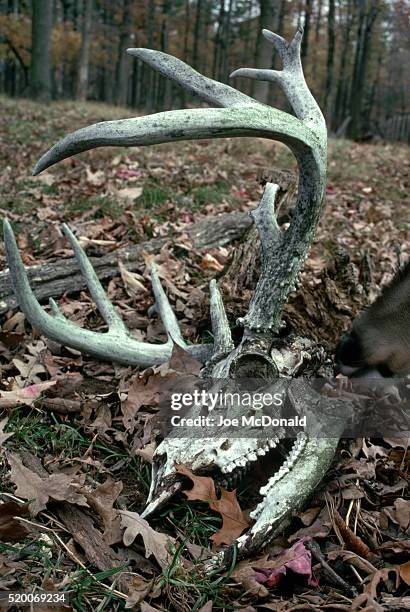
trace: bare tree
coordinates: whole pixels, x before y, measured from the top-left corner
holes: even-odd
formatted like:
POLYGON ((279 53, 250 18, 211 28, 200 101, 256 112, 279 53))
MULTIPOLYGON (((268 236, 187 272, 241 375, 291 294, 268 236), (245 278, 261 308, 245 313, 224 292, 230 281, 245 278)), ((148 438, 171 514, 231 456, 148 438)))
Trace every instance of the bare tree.
POLYGON ((328 43, 327 66, 327 74, 326 81, 324 105, 326 113, 326 117, 329 125, 331 125, 331 95, 333 80, 334 59, 335 41, 335 4, 334 0, 329 0, 328 17, 328 43))
POLYGON ((76 97, 81 100, 86 100, 88 91, 89 71, 90 39, 92 14, 92 6, 93 0, 84 0, 82 20, 82 37, 78 75, 77 82, 76 97))
POLYGON ((52 0, 32 0, 32 54, 31 77, 31 92, 34 99, 47 103, 51 101, 51 39, 52 17, 52 0))
POLYGON ((378 0, 354 0, 358 9, 358 25, 354 65, 350 96, 350 122, 348 128, 347 133, 350 138, 356 138, 360 136, 362 128, 362 111, 363 107, 368 63, 372 32, 375 21, 380 11, 380 5, 378 0))
POLYGON ((310 27, 311 16, 314 0, 305 0, 305 4, 304 25, 303 23, 304 31, 304 35, 302 43, 301 53, 302 64, 306 58, 308 54, 309 41, 310 27))
POLYGON ((129 47, 131 42, 132 16, 132 0, 123 0, 122 11, 122 22, 120 27, 119 46, 119 57, 117 65, 117 95, 116 100, 119 105, 126 106, 128 99, 128 87, 130 75, 130 64, 129 57, 124 51, 129 47))
MULTIPOLYGON (((271 68, 272 64, 273 53, 272 46, 266 38, 258 36, 257 41, 255 59, 255 64, 263 68, 271 68)), ((260 15, 259 19, 260 29, 266 28, 264 29, 275 30, 275 20, 276 12, 275 3, 271 2, 271 0, 259 0, 260 11, 260 15)), ((267 103, 269 91, 269 82, 257 80, 254 85, 253 92, 254 97, 263 103, 267 103)))

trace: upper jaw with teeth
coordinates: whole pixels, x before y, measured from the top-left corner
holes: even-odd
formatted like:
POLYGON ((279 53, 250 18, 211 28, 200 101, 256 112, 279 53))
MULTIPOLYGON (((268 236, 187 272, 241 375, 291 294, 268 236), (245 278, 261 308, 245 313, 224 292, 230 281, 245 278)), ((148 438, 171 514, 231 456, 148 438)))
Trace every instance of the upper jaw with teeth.
MULTIPOLYGON (((182 488, 182 482, 176 471, 176 464, 182 463, 195 473, 214 475, 218 482, 227 488, 235 488, 239 481, 249 470, 253 470, 259 459, 280 447, 282 441, 278 437, 274 438, 200 439, 176 438, 168 437, 158 447, 154 455, 152 483, 147 505, 142 516, 147 517, 154 513, 182 488)), ((259 489, 260 500, 249 516, 255 522, 237 541, 238 555, 244 557, 262 546, 291 520, 293 512, 303 505, 317 484, 323 472, 318 471, 316 464, 318 457, 325 471, 333 457, 338 442, 337 438, 318 438, 310 439, 305 433, 299 433, 282 459, 282 463, 276 472, 268 475, 265 481, 259 489)), ((224 550, 214 557, 214 562, 222 564, 229 551, 224 550)))

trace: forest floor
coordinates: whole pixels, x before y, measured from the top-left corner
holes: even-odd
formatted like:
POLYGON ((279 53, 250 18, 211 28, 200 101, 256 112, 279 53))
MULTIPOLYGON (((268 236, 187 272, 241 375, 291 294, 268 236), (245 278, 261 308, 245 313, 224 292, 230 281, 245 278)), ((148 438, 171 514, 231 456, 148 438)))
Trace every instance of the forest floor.
MULTIPOLYGON (((151 461, 156 441, 155 415, 158 411, 157 378, 161 376, 155 368, 140 374, 136 369, 105 364, 35 334, 18 311, 9 311, 0 321, 0 591, 69 591, 74 610, 179 610, 280 610, 398 610, 410 608, 410 513, 408 440, 347 440, 310 507, 297 514, 285 535, 271 543, 261 559, 249 560, 216 575, 204 574, 200 556, 211 548, 210 538, 221 529, 222 518, 204 502, 192 502, 182 495, 148 523, 136 521, 148 495, 151 461), (306 537, 321 546, 314 559, 304 546, 300 565, 287 567, 283 554, 299 555, 306 537), (120 511, 127 511, 132 525, 124 539, 120 511), (267 575, 267 567, 281 570, 267 575)), ((261 198, 263 182, 277 167, 295 176, 296 164, 285 146, 265 140, 239 139, 178 143, 139 149, 98 149, 67 160, 33 178, 30 171, 41 154, 65 134, 95 122, 132 116, 129 110, 94 104, 57 103, 45 108, 28 101, 0 98, 0 218, 6 216, 11 222, 26 266, 72 257, 60 226, 68 221, 90 256, 99 256, 125 246, 160 237, 166 241, 154 259, 185 336, 191 342, 207 337, 208 282, 224 275, 236 243, 202 250, 193 247, 186 231, 191 223, 223 213, 252 210, 261 198)), ((371 302, 409 256, 409 148, 403 145, 380 142, 361 144, 341 140, 329 142, 329 169, 324 212, 298 288, 284 311, 288 328, 322 343, 331 360, 337 339, 358 312, 371 302)), ((152 257, 142 256, 140 268, 130 273, 123 269, 107 283, 107 293, 136 337, 153 341, 164 340, 161 325, 146 314, 152 302, 148 267, 152 257)), ((58 299, 62 312, 77 323, 95 330, 105 329, 87 291, 58 299)), ((226 297, 231 322, 244 312, 250 292, 226 297)), ((238 490, 238 501, 246 512, 246 491, 238 490)), ((4 248, 0 243, 0 271, 6 268, 4 248)), ((283 212, 285 218, 292 201, 291 193, 283 212)))

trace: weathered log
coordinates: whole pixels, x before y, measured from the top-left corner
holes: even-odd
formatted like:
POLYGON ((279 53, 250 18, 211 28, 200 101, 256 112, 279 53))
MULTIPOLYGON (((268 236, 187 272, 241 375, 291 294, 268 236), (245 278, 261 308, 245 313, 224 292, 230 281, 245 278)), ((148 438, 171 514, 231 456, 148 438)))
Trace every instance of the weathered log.
MULTIPOLYGON (((77 259, 71 258, 29 267, 27 270, 31 285, 38 300, 42 303, 51 297, 55 298, 67 293, 77 292, 86 288, 86 284, 80 271, 77 259)), ((252 220, 248 214, 243 212, 235 212, 204 219, 187 227, 186 232, 192 241, 194 248, 204 250, 219 246, 224 246, 241 237, 252 224, 252 220)), ((166 242, 165 238, 156 238, 146 242, 118 249, 103 256, 90 258, 97 275, 101 279, 111 278, 118 275, 118 261, 123 262, 130 271, 138 269, 141 265, 143 252, 157 253, 166 242)), ((8 270, 0 272, 0 315, 5 314, 8 310, 18 307, 11 286, 8 270)))

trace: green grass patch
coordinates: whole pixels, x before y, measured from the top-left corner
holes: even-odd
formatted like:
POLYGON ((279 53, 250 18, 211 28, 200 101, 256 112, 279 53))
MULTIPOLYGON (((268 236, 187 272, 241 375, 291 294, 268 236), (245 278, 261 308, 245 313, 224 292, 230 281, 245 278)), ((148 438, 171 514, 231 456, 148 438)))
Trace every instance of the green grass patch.
POLYGON ((143 187, 143 191, 140 197, 135 200, 135 207, 139 210, 144 209, 151 210, 162 205, 171 200, 176 199, 176 194, 169 186, 160 185, 156 180, 148 180, 143 187))
POLYGON ((193 200, 193 210, 208 204, 220 204, 222 200, 226 200, 231 198, 230 193, 230 185, 224 181, 217 181, 212 184, 201 185, 191 188, 188 193, 193 200))
POLYGON ((96 210, 94 218, 101 218, 107 215, 113 218, 115 218, 121 215, 123 211, 123 209, 118 200, 111 196, 105 195, 100 196, 94 196, 87 198, 76 200, 69 203, 67 208, 68 212, 72 214, 85 212, 94 207, 96 210))

